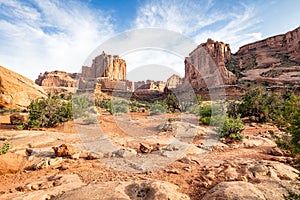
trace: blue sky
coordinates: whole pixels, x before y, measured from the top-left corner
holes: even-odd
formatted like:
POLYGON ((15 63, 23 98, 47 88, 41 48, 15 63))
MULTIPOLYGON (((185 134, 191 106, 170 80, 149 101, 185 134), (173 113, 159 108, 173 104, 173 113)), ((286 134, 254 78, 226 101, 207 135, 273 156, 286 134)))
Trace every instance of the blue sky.
MULTIPOLYGON (((40 72, 55 70, 62 70, 72 72, 78 72, 85 59, 96 47, 109 38, 125 31, 140 28, 156 27, 178 32, 199 44, 210 38, 225 42, 230 44, 233 52, 237 51, 239 46, 274 35, 287 32, 294 29, 300 25, 300 0, 294 0, 187 0, 110 0, 104 1, 88 0, 4 0, 0 0, 0 64, 34 80, 40 72)), ((184 68, 183 63, 179 63, 180 67, 184 68)))

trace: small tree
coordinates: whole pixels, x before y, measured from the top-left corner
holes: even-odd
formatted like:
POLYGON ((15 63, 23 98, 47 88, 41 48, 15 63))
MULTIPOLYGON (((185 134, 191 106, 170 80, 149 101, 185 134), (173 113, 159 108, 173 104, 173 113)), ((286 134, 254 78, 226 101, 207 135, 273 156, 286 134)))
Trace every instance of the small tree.
POLYGON ((168 94, 167 98, 166 99, 166 104, 168 108, 171 112, 173 112, 177 109, 180 110, 179 105, 178 99, 176 97, 173 93, 172 94, 168 94))

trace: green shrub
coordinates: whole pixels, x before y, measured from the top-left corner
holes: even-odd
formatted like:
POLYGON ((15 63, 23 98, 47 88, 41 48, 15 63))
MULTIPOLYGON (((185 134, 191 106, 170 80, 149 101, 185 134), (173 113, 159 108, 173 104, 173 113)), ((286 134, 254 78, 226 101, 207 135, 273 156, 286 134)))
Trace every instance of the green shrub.
POLYGON ((194 114, 199 116, 200 114, 200 109, 201 109, 200 105, 194 105, 188 108, 188 113, 194 114))
POLYGON ((179 103, 177 97, 173 94, 168 94, 167 98, 166 99, 166 104, 168 108, 171 112, 173 112, 177 109, 179 109, 179 103))
POLYGON ((70 100, 67 100, 60 96, 56 95, 49 95, 48 98, 42 98, 32 101, 28 108, 29 110, 29 118, 27 126, 30 128, 47 127, 54 127, 59 123, 67 121, 72 118, 72 105, 70 100))
POLYGON ((243 139, 243 134, 242 136, 241 132, 244 128, 244 127, 243 123, 239 117, 236 118, 226 117, 224 121, 224 122, 223 126, 219 127, 217 130, 218 133, 221 138, 230 138, 235 140, 239 140, 243 139))
POLYGON ((283 103, 280 98, 278 93, 271 92, 267 92, 264 88, 260 87, 254 87, 256 88, 251 88, 244 96, 241 104, 239 105, 238 110, 242 117, 250 117, 252 116, 260 122, 264 122, 271 121, 277 116, 280 115, 281 108, 283 103))
POLYGON ((104 99, 106 100, 102 100, 98 101, 97 106, 102 107, 100 108, 109 109, 107 110, 111 109, 111 100, 104 99))
POLYGON ((156 103, 150 107, 150 115, 157 115, 165 113, 165 109, 164 106, 158 103, 156 103))
POLYGON ((214 105, 208 104, 204 105, 200 108, 200 116, 203 117, 209 117, 213 115, 216 115, 221 114, 222 108, 220 105, 212 104, 214 105))
POLYGON ((122 113, 127 113, 129 109, 129 106, 127 102, 122 100, 118 101, 116 100, 111 102, 111 107, 110 112, 111 114, 122 113))
POLYGON ((8 143, 4 143, 1 148, 0 154, 1 153, 2 154, 6 154, 11 148, 12 150, 12 146, 8 143))
POLYGON ((78 96, 74 96, 72 100, 73 105, 73 109, 74 117, 76 118, 87 117, 89 112, 90 108, 91 107, 95 106, 94 99, 91 97, 83 95, 76 95, 78 96))

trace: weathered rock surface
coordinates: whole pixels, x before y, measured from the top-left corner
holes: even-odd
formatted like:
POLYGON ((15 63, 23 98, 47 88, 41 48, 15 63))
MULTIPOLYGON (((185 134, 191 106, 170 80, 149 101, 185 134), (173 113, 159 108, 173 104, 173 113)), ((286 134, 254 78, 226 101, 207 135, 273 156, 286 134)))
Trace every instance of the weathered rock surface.
POLYGON ((15 154, 8 152, 8 153, 1 155, 0 156, 0 175, 10 173, 16 173, 22 171, 24 167, 26 162, 25 157, 17 154, 15 154))
POLYGON ((0 107, 14 108, 21 109, 25 109, 30 104, 32 100, 41 97, 46 97, 47 95, 43 89, 39 86, 29 79, 21 75, 7 69, 1 66, 0 67, 0 107))
POLYGON ((100 184, 91 184, 65 193, 53 198, 57 200, 62 199, 66 200, 70 199, 113 199, 136 200, 146 199, 157 200, 166 200, 170 199, 175 200, 186 200, 190 199, 188 196, 178 192, 178 186, 172 184, 167 182, 151 181, 144 181, 142 182, 115 182, 100 184))
POLYGON ((288 196, 288 192, 292 192, 296 194, 300 193, 298 192, 299 183, 290 183, 286 181, 281 182, 275 181, 261 181, 258 183, 251 183, 240 181, 233 181, 231 182, 222 182, 218 184, 213 188, 207 192, 203 199, 204 200, 235 200, 239 199, 252 200, 267 200, 271 199, 276 200, 281 200, 285 199, 283 195, 288 196))
POLYGON ((78 175, 74 174, 69 174, 65 175, 58 175, 49 177, 45 180, 43 180, 36 182, 25 184, 27 185, 20 186, 16 189, 22 192, 28 192, 26 193, 20 193, 4 194, 4 195, 0 197, 4 199, 25 200, 38 200, 43 199, 41 200, 51 199, 55 196, 59 195, 65 192, 81 187, 85 185, 80 179, 78 175))
POLYGON ((69 73, 61 71, 56 71, 58 70, 50 72, 45 72, 44 74, 40 73, 39 77, 35 80, 35 83, 41 86, 54 87, 76 87, 78 74, 76 73, 69 73))
POLYGON ((253 184, 240 181, 241 182, 222 182, 220 183, 212 189, 204 196, 203 200, 236 200, 240 199, 247 200, 265 200, 265 198, 262 192, 253 185, 253 184))

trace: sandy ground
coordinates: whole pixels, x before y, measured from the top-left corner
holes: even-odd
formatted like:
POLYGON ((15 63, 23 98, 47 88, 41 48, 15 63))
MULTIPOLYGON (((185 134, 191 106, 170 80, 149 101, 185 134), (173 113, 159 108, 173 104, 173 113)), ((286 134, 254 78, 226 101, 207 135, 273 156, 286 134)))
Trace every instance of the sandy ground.
MULTIPOLYGON (((240 158, 244 159, 265 160, 272 160, 273 156, 266 154, 270 147, 266 146, 261 146, 256 148, 236 148, 216 149, 200 156, 194 155, 190 157, 195 162, 187 163, 183 163, 179 161, 174 161, 167 165, 152 171, 133 173, 123 170, 117 170, 112 168, 99 160, 87 160, 83 155, 79 160, 65 159, 62 165, 38 170, 25 170, 15 174, 10 174, 0 175, 0 193, 17 192, 16 188, 27 183, 35 182, 57 174, 78 174, 84 183, 100 183, 112 181, 158 180, 167 181, 179 186, 181 192, 189 195, 193 199, 198 199, 203 196, 208 189, 200 185, 199 172, 205 167, 224 162, 226 160, 232 160, 240 158)), ((138 141, 134 141, 149 136, 156 136, 159 134, 156 127, 168 118, 185 118, 179 114, 175 115, 162 116, 158 119, 150 116, 148 113, 132 113, 128 116, 122 117, 119 121, 113 116, 108 113, 104 113, 98 117, 102 131, 118 145, 123 145, 134 148, 138 141), (124 138, 133 138, 133 140, 124 140, 124 138), (141 133, 142 129, 145 132, 141 133)), ((77 133, 79 127, 71 121, 55 128, 40 130, 43 132, 50 132, 62 134, 56 137, 63 138, 54 142, 50 140, 42 142, 34 148, 50 147, 65 142, 73 143, 79 149, 85 149, 81 143, 80 134, 77 133)), ((275 129, 274 127, 257 125, 258 126, 247 127, 243 133, 246 137, 260 134, 275 129)), ((23 132, 8 124, 9 120, 8 116, 0 116, 0 134, 12 130, 16 134, 23 132)), ((32 139, 28 136, 25 142, 28 142, 32 139)), ((28 161, 28 167, 32 164, 28 161)), ((194 122, 198 123, 196 119, 194 122)))

